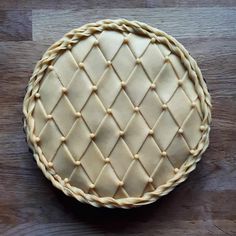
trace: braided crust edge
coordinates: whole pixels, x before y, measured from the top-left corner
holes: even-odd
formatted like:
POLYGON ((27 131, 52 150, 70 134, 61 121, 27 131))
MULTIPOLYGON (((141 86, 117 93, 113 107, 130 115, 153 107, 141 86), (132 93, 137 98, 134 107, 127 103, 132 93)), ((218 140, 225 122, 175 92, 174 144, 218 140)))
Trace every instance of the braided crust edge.
POLYGON ((211 99, 200 70, 195 60, 190 55, 186 49, 176 40, 171 36, 166 33, 141 22, 135 21, 129 21, 125 19, 117 20, 104 20, 94 23, 90 23, 69 32, 61 39, 52 45, 44 54, 42 58, 36 65, 33 73, 30 79, 23 104, 24 122, 24 128, 26 132, 27 140, 29 147, 33 150, 33 154, 37 164, 44 174, 52 183, 56 187, 62 191, 67 195, 75 198, 81 202, 88 203, 97 207, 106 207, 111 208, 115 207, 124 208, 128 208, 148 204, 153 202, 172 191, 176 186, 187 179, 189 173, 193 171, 196 167, 197 162, 201 160, 201 156, 209 144, 209 135, 210 129, 209 125, 211 121, 211 99), (165 184, 160 186, 152 192, 147 192, 141 197, 132 197, 120 199, 115 199, 111 197, 98 197, 94 195, 88 194, 64 181, 60 177, 49 165, 40 148, 35 141, 36 136, 33 132, 34 128, 34 120, 32 115, 35 105, 34 95, 38 90, 45 71, 48 67, 57 57, 61 53, 68 49, 68 45, 74 45, 81 39, 95 33, 104 31, 105 30, 114 30, 122 32, 129 32, 144 35, 151 38, 155 38, 157 42, 164 44, 175 54, 178 56, 188 71, 190 78, 193 82, 200 101, 200 106, 203 117, 203 123, 206 127, 196 148, 195 154, 189 156, 180 168, 177 174, 165 184))

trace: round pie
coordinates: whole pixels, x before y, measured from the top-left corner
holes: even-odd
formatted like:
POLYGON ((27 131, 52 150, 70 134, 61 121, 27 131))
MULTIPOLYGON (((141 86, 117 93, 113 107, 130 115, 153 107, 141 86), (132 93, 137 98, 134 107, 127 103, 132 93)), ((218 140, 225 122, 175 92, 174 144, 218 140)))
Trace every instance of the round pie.
POLYGON ((72 196, 81 202, 85 202, 95 206, 99 206, 129 208, 151 203, 169 192, 186 179, 188 174, 194 169, 202 154, 208 146, 211 116, 211 105, 210 96, 200 70, 195 61, 178 41, 169 35, 144 23, 122 19, 118 20, 106 20, 85 25, 68 33, 48 49, 36 66, 29 82, 23 108, 25 118, 24 123, 28 143, 40 168, 44 174, 53 184, 67 195, 72 196))

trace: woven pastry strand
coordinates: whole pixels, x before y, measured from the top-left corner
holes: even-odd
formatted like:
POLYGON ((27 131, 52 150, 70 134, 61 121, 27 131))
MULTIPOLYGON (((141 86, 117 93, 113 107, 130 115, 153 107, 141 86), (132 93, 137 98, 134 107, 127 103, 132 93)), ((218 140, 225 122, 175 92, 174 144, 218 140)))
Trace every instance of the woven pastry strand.
POLYGON ((27 136, 27 141, 34 154, 37 164, 47 178, 52 182, 54 186, 63 191, 66 195, 74 197, 81 202, 85 202, 97 207, 103 206, 108 207, 130 208, 136 206, 152 203, 162 196, 166 195, 187 178, 188 174, 196 168, 196 164, 201 158, 201 156, 208 146, 209 142, 209 135, 210 129, 209 125, 211 121, 211 100, 205 83, 200 70, 196 62, 182 45, 172 37, 165 33, 146 24, 135 21, 130 21, 123 19, 117 20, 105 20, 94 23, 87 24, 77 29, 72 30, 61 39, 48 48, 40 61, 36 65, 32 76, 29 82, 27 91, 24 100, 23 108, 24 118, 24 126, 27 136), (78 41, 95 33, 99 33, 105 30, 115 30, 121 32, 133 33, 156 39, 157 42, 165 45, 169 48, 171 52, 178 56, 188 72, 189 76, 193 83, 201 104, 200 108, 203 115, 202 123, 207 127, 202 134, 202 136, 196 148, 195 154, 190 156, 181 167, 176 175, 165 184, 158 187, 155 191, 146 193, 141 197, 132 197, 121 199, 116 199, 109 197, 98 197, 94 195, 88 194, 77 188, 72 186, 61 179, 53 169, 49 167, 48 162, 43 155, 42 151, 35 141, 36 137, 34 133, 34 120, 32 116, 35 105, 35 100, 34 98, 39 88, 40 84, 45 72, 50 64, 55 61, 57 57, 71 46, 75 45, 78 41))

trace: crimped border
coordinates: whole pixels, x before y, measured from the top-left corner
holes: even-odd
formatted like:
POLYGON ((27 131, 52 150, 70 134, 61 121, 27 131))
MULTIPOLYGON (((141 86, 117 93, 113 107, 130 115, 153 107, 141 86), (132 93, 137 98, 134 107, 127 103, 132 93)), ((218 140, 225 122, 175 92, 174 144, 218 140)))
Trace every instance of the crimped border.
POLYGON ((136 21, 129 21, 125 19, 119 19, 117 20, 104 20, 94 23, 90 23, 69 32, 61 39, 52 45, 44 54, 41 59, 36 65, 32 76, 29 81, 27 91, 23 102, 24 124, 24 128, 26 132, 27 140, 29 147, 33 150, 33 154, 37 164, 44 174, 52 183, 56 187, 62 191, 67 195, 75 198, 81 202, 85 202, 97 207, 107 207, 111 208, 115 207, 124 208, 128 208, 148 204, 153 202, 172 191, 175 187, 186 179, 189 173, 193 171, 196 167, 196 163, 201 159, 201 155, 205 151, 209 144, 209 137, 211 117, 211 99, 200 70, 195 60, 190 55, 186 49, 176 39, 162 31, 161 31, 146 24, 136 21), (164 44, 175 54, 180 57, 181 61, 189 72, 189 76, 193 82, 201 104, 201 111, 203 115, 203 124, 206 128, 203 133, 201 139, 198 144, 195 154, 189 156, 176 175, 165 184, 158 187, 155 191, 146 193, 141 197, 117 199, 110 197, 98 197, 94 195, 88 194, 77 188, 72 186, 64 181, 57 175, 53 169, 49 168, 46 158, 44 157, 40 148, 35 141, 36 136, 33 132, 34 128, 34 120, 32 115, 35 105, 34 95, 38 91, 40 82, 43 77, 44 73, 48 67, 57 57, 61 53, 68 49, 68 45, 72 46, 78 42, 81 39, 95 33, 104 31, 105 30, 114 30, 122 32, 129 32, 144 35, 151 38, 155 38, 160 43, 164 44))

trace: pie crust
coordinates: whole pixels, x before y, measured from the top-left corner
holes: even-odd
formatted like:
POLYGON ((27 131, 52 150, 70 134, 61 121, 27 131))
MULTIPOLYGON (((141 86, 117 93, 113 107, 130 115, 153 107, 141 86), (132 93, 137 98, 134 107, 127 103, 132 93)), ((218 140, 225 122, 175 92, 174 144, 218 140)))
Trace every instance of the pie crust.
POLYGON ((24 119, 24 126, 27 136, 27 141, 41 170, 54 186, 63 191, 67 195, 72 196, 81 202, 85 202, 95 206, 129 208, 151 203, 169 192, 186 179, 189 173, 195 169, 197 163, 208 146, 211 116, 211 105, 210 96, 200 70, 195 61, 178 41, 169 35, 144 23, 122 19, 118 20, 105 20, 85 25, 68 33, 48 49, 36 66, 29 82, 23 105, 24 119))

